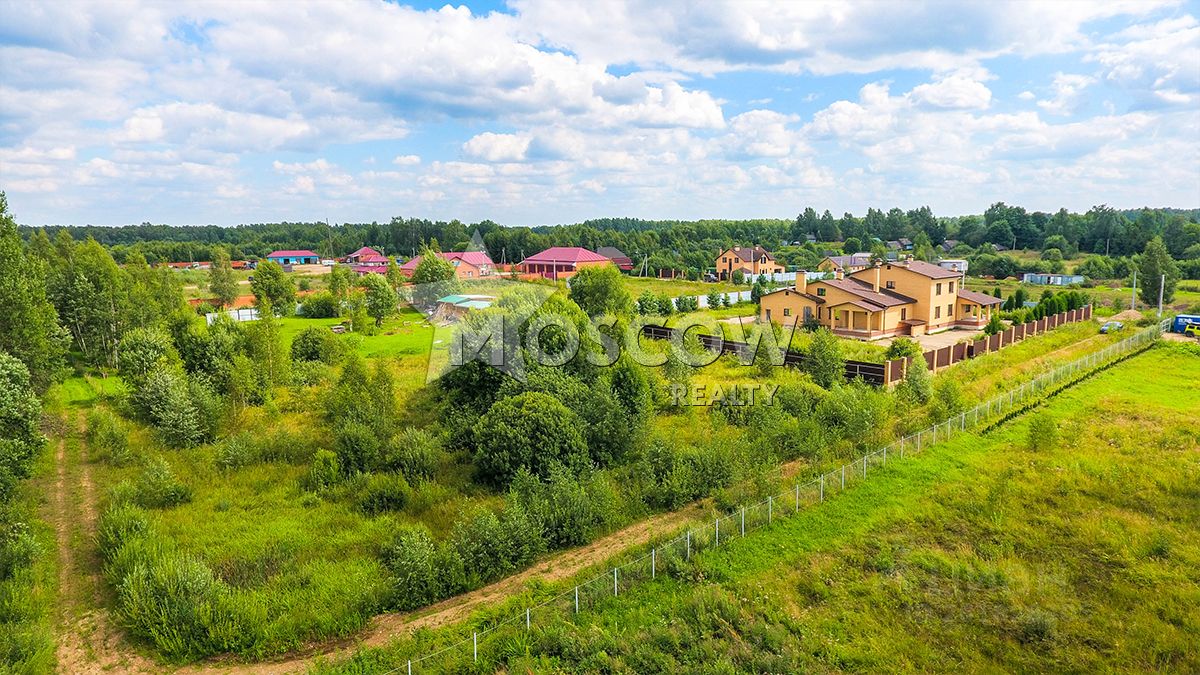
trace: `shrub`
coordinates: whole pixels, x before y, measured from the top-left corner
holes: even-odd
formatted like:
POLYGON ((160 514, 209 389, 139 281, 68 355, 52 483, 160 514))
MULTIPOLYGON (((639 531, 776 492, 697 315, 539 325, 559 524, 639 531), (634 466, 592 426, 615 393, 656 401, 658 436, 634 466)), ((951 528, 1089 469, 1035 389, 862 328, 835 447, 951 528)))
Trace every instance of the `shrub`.
POLYGON ((933 395, 933 377, 929 370, 928 365, 923 357, 918 356, 909 364, 903 380, 897 388, 898 395, 916 404, 926 404, 933 395))
POLYGON ((138 505, 147 508, 166 508, 189 502, 191 498, 191 490, 176 478, 166 460, 161 457, 149 461, 134 485, 134 499, 138 505))
POLYGON ((256 451, 249 438, 245 435, 240 434, 229 438, 217 446, 215 463, 218 468, 224 471, 231 471, 254 463, 258 459, 256 451))
POLYGON ((329 366, 319 361, 295 361, 291 369, 291 384, 300 387, 312 387, 326 384, 331 378, 331 370, 329 366))
POLYGON ((94 409, 87 416, 87 438, 92 448, 98 450, 103 461, 114 466, 126 466, 133 462, 134 456, 128 441, 128 427, 117 415, 108 410, 100 409, 94 409))
POLYGON ((557 399, 547 394, 536 392, 527 392, 495 403, 475 426, 475 433, 478 443, 476 450, 477 465, 483 479, 498 485, 507 485, 518 470, 524 467, 540 477, 548 475, 551 465, 558 463, 577 471, 588 464, 587 447, 581 434, 582 420, 557 399))
POLYGON ((438 558, 433 540, 428 530, 422 526, 403 528, 381 554, 382 559, 391 576, 392 604, 396 610, 411 610, 428 604, 439 598, 439 583, 437 578, 438 558))
POLYGON ((921 357, 923 353, 920 344, 910 338, 904 337, 898 337, 890 344, 885 353, 885 358, 889 360, 907 357, 917 359, 921 357))
POLYGON ((341 344, 336 334, 324 326, 309 326, 295 337, 291 346, 291 357, 294 362, 318 361, 328 364, 333 364, 337 362, 340 355, 341 344))
POLYGON ((844 361, 841 355, 838 339, 827 329, 823 328, 818 330, 813 334, 813 338, 806 355, 805 369, 817 384, 828 389, 836 383, 842 382, 844 378, 844 361))
POLYGON ((186 378, 181 372, 173 368, 160 368, 149 373, 134 392, 130 400, 134 406, 157 430, 169 446, 184 447, 195 445, 204 435, 199 414, 193 401, 186 378))
POLYGON ((933 390, 932 406, 930 411, 932 423, 940 423, 964 410, 966 406, 966 402, 959 384, 956 380, 946 377, 935 379, 933 390))
POLYGON ((1044 412, 1032 416, 1029 424, 1028 437, 1028 445, 1031 450, 1050 450, 1054 448, 1057 442, 1057 424, 1053 417, 1044 412))
POLYGON ((97 537, 99 550, 103 559, 108 562, 114 560, 119 549, 130 539, 144 535, 150 528, 149 520, 145 511, 131 503, 117 502, 103 512, 99 523, 97 537))
POLYGON ((302 480, 303 487, 311 491, 320 492, 329 488, 336 484, 341 478, 340 464, 336 454, 328 450, 321 449, 316 452, 308 473, 302 480))
POLYGON ((411 491, 409 486, 402 475, 387 473, 368 475, 365 488, 359 496, 357 506, 363 512, 369 515, 373 515, 389 511, 397 511, 402 510, 408 501, 411 491))
MULTIPOLYGON (((19 570, 30 566, 40 551, 40 547, 35 536, 26 523, 22 522, 12 522, 6 524, 0 521, 0 582, 9 579, 19 570)), ((4 614, 0 611, 0 622, 4 614)))
POLYGON ((339 465, 344 472, 348 473, 368 471, 375 466, 380 452, 381 440, 374 430, 364 424, 352 421, 343 423, 336 428, 334 434, 335 448, 338 458, 339 465))
POLYGON ((427 479, 433 476, 437 468, 442 451, 439 439, 428 431, 410 427, 404 429, 388 443, 383 452, 380 465, 390 471, 398 471, 410 480, 418 478, 427 479))

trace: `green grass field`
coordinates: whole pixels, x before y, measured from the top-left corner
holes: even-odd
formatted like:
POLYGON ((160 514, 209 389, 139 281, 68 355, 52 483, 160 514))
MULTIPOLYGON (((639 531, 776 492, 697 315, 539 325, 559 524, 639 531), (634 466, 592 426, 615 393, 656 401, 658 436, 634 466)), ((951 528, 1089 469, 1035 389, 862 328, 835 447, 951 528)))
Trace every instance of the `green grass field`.
POLYGON ((673 298, 683 296, 702 296, 714 291, 723 292, 746 291, 751 290, 749 285, 737 286, 727 282, 721 282, 709 283, 697 281, 662 279, 646 277, 634 277, 625 275, 623 279, 631 295, 635 301, 641 294, 647 290, 656 295, 665 294, 673 298))
POLYGON ((1195 435, 1194 411, 1200 407, 1200 354, 1178 346, 1160 346, 1104 371, 991 432, 966 434, 884 469, 831 501, 715 550, 580 614, 545 615, 527 632, 521 622, 489 633, 479 644, 480 662, 473 664, 470 635, 535 600, 571 586, 540 587, 453 630, 426 632, 382 650, 365 650, 348 662, 322 665, 317 672, 374 673, 391 669, 467 637, 466 645, 413 668, 415 672, 787 672, 857 670, 882 671, 1195 671, 1200 668, 1200 513, 1200 443, 1195 435), (1057 430, 1056 441, 1031 445, 1031 420, 1057 430))

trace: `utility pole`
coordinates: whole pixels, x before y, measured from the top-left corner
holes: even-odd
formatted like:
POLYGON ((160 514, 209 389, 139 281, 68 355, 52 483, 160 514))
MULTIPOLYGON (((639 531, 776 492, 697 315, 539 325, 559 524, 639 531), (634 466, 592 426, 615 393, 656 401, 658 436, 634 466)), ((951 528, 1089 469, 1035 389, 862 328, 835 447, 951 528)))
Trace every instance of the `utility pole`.
POLYGON ((1159 299, 1158 304, 1158 310, 1157 314, 1158 318, 1161 318, 1162 312, 1163 299, 1165 284, 1165 274, 1163 274, 1160 279, 1159 299))
POLYGON ((1133 274, 1133 285, 1131 295, 1131 303, 1130 310, 1135 309, 1137 286, 1137 271, 1138 270, 1134 269, 1133 274))

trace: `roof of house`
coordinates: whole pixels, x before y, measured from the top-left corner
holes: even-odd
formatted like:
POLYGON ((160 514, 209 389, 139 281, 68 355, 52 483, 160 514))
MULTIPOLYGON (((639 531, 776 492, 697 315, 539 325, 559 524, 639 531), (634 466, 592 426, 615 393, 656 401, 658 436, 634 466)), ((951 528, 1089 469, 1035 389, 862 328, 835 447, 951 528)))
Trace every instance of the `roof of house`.
POLYGON ((358 261, 360 263, 369 263, 386 264, 389 260, 387 257, 377 253, 372 254, 363 254, 359 256, 358 261))
POLYGON ((723 254, 727 252, 735 255, 742 260, 748 262, 760 259, 763 255, 769 260, 775 261, 773 255, 759 244, 752 247, 744 247, 736 246, 721 253, 723 254))
MULTIPOLYGON (((477 267, 488 266, 494 266, 494 264, 486 252, 478 251, 467 251, 465 252, 438 252, 441 257, 450 261, 461 260, 477 267)), ((415 270, 421 259, 421 256, 416 256, 399 267, 404 271, 410 271, 415 270)))
POLYGON ((848 255, 832 255, 826 257, 837 266, 843 268, 851 266, 865 266, 870 264, 871 254, 867 252, 861 252, 848 255))
POLYGON ((914 299, 886 289, 876 292, 871 284, 856 278, 846 279, 829 279, 813 282, 813 284, 826 284, 854 295, 863 300, 876 306, 874 310, 895 306, 916 303, 914 299))
POLYGON ((346 257, 355 257, 371 255, 381 255, 380 252, 372 248, 364 246, 352 253, 346 257))
POLYGON ((941 247, 946 251, 950 251, 958 245, 958 240, 948 239, 942 242, 941 247))
POLYGON ((767 293, 762 294, 762 297, 782 292, 789 291, 813 301, 818 304, 825 304, 825 299, 809 293, 801 293, 793 286, 788 286, 790 287, 779 288, 767 293))
POLYGON ((893 263, 899 266, 904 267, 911 271, 924 276, 935 279, 946 279, 959 277, 961 273, 943 267, 919 260, 911 260, 901 263, 893 263))
POLYGON ((961 298, 985 306, 1001 304, 1003 300, 988 294, 966 289, 959 289, 957 295, 961 298))
POLYGON ((267 255, 268 258, 283 257, 317 257, 317 254, 308 250, 277 250, 267 255))
POLYGON ((581 247, 559 247, 555 246, 547 249, 525 259, 524 263, 569 263, 592 262, 609 262, 609 258, 581 247))
POLYGON ((618 249, 610 246, 605 246, 597 249, 596 253, 612 260, 616 260, 620 259, 629 260, 628 256, 618 249))

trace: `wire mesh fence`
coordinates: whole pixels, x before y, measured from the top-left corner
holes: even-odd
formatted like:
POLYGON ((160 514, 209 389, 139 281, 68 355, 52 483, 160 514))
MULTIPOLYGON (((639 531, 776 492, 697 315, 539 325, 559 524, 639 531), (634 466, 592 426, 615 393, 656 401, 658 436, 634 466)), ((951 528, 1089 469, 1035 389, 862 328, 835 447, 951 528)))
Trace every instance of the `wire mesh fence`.
POLYGON ((1112 345, 1057 368, 934 425, 904 437, 808 481, 795 483, 789 490, 719 516, 706 525, 693 526, 664 541, 652 545, 644 554, 613 566, 567 590, 511 616, 487 622, 458 641, 405 663, 385 673, 489 669, 494 660, 513 650, 519 633, 595 609, 638 586, 663 574, 676 575, 694 556, 743 538, 777 520, 805 511, 865 480, 888 464, 974 429, 1000 422, 1060 387, 1155 342, 1170 322, 1163 321, 1112 345), (502 632, 507 639, 497 641, 497 653, 481 652, 481 640, 498 637, 502 632))

